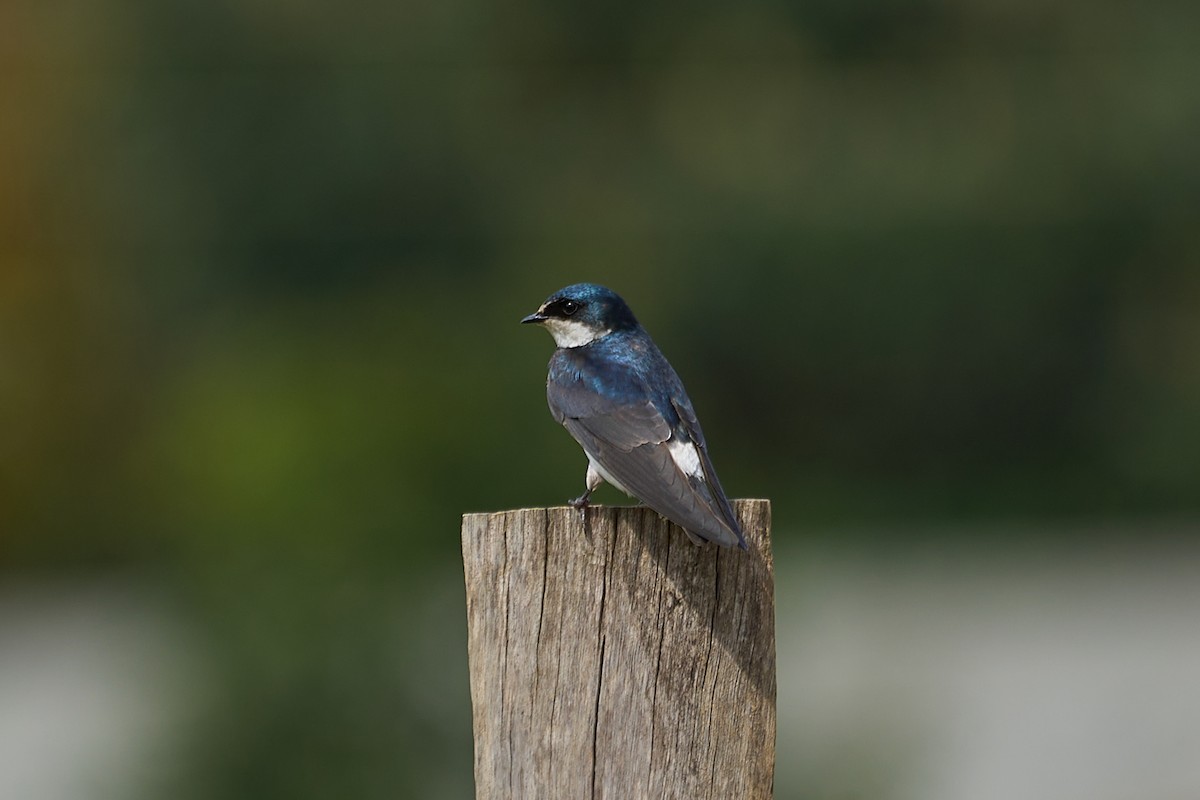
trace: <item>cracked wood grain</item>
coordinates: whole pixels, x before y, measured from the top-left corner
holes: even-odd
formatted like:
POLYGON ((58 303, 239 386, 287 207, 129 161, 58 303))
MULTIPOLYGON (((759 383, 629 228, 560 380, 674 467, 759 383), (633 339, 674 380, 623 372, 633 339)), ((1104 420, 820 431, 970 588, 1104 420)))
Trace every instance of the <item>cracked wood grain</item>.
POLYGON ((466 585, 477 799, 684 798, 771 798, 775 755, 775 690, 774 596, 769 500, 738 500, 734 504, 750 546, 749 552, 692 545, 680 530, 645 507, 591 507, 584 524, 573 508, 528 509, 463 516, 462 541, 466 585))

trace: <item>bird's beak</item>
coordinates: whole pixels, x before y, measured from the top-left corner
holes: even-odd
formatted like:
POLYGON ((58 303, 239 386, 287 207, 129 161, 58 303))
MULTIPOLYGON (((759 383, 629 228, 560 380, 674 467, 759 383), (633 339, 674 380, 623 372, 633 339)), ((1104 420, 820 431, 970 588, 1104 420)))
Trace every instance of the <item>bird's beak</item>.
POLYGON ((539 311, 525 317, 519 321, 523 324, 538 324, 545 321, 549 318, 539 310, 539 311))

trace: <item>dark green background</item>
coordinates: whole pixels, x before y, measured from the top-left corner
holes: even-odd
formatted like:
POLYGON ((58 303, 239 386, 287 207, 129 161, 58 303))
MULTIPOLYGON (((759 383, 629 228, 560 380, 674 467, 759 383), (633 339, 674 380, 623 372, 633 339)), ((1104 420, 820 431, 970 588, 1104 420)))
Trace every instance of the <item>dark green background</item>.
POLYGON ((580 492, 585 460, 543 405, 548 336, 516 324, 553 289, 586 279, 621 291, 687 382, 729 493, 774 500, 778 541, 904 528, 906 536, 999 536, 1029 520, 1193 519, 1200 509, 1200 52, 1193 37, 1200 15, 1188 3, 836 2, 677 5, 441 2, 17 2, 0 9, 0 577, 118 575, 155 586, 200 642, 214 687, 178 740, 170 796, 269 798, 466 796, 470 791, 470 733, 457 527, 461 512, 556 504, 580 492))

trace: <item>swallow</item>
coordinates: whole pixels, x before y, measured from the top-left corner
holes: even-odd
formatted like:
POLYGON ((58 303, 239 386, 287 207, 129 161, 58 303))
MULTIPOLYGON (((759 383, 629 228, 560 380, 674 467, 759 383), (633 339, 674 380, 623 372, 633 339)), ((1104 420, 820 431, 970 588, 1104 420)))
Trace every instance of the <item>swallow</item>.
POLYGON ((709 540, 721 546, 747 548, 743 532, 717 477, 699 421, 680 378, 621 297, 606 287, 582 282, 557 291, 521 322, 546 327, 557 345, 548 365, 547 400, 552 415, 582 447, 588 459, 584 494, 568 502, 583 514, 593 491, 604 482, 637 499, 684 530, 696 545, 709 540))

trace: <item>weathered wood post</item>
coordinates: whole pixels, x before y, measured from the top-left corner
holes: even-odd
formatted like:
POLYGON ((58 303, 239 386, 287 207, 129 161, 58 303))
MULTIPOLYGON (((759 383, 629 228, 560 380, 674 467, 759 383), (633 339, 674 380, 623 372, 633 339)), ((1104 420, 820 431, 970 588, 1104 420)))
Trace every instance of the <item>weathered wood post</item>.
POLYGON ((518 799, 575 800, 579 798, 721 800, 771 798, 775 757, 776 701, 773 567, 770 540, 770 503, 766 500, 735 501, 750 551, 693 546, 681 531, 644 507, 591 507, 584 523, 573 508, 530 509, 463 516, 462 542, 466 581, 477 800, 518 799))

